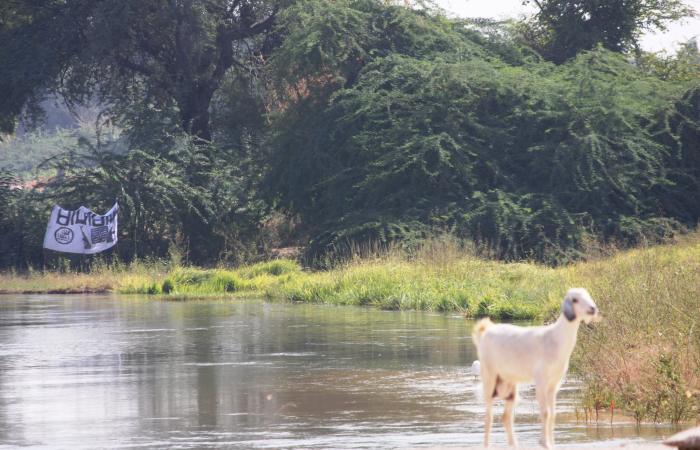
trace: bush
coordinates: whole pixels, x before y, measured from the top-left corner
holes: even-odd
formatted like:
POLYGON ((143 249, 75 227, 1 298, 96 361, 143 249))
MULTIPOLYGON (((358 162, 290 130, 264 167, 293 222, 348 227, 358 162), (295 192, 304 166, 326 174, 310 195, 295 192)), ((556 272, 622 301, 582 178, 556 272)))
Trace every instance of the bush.
POLYGON ((200 290, 208 292, 234 292, 246 289, 247 285, 239 276, 234 273, 218 270, 213 273, 213 274, 200 288, 200 290))
POLYGON ((700 215, 699 89, 692 83, 681 86, 658 79, 635 67, 624 55, 601 49, 581 53, 561 67, 525 56, 530 51, 505 38, 509 30, 490 30, 445 19, 424 10, 412 10, 363 0, 330 2, 314 0, 289 9, 290 20, 305 26, 292 29, 272 63, 279 89, 276 95, 288 102, 275 117, 277 126, 266 194, 284 210, 301 217, 301 227, 311 235, 310 254, 319 255, 348 241, 414 242, 426 239, 434 227, 447 227, 462 237, 492 244, 502 258, 565 261, 581 246, 584 226, 634 245, 642 234, 657 233, 659 238, 670 238, 694 225, 700 215))
POLYGON ((168 294, 175 290, 175 288, 174 284, 170 278, 167 278, 163 281, 161 290, 163 294, 168 294))
POLYGON ((149 295, 154 295, 162 293, 161 288, 158 284, 154 282, 146 286, 145 290, 144 294, 145 293, 149 295))

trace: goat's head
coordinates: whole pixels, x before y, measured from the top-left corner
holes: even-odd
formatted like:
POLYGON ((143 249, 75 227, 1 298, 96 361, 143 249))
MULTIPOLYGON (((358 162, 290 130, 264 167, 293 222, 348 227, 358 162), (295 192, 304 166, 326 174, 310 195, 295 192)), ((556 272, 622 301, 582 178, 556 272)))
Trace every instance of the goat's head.
POLYGON ((562 312, 569 321, 582 320, 588 325, 592 320, 596 322, 600 320, 598 314, 598 308, 591 298, 588 292, 583 288, 571 288, 567 293, 562 303, 562 312))

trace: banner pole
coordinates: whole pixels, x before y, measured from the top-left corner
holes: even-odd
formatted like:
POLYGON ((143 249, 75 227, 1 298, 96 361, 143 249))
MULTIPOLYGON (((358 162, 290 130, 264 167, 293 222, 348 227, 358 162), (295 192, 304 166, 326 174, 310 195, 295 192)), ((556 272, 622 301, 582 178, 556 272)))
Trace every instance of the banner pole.
MULTIPOLYGON (((121 263, 122 259, 118 241, 118 237, 115 233, 115 238, 118 255, 118 259, 121 263)), ((120 198, 116 197, 115 202, 117 206, 117 211, 116 209, 117 215, 120 209, 119 203, 119 199, 120 198)))

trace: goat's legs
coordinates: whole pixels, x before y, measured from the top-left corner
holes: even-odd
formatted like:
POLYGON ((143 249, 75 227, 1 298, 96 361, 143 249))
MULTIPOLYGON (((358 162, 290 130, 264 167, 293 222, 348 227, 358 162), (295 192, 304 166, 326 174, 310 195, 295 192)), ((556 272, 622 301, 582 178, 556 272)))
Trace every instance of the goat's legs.
POLYGON ((542 425, 541 432, 540 445, 548 450, 552 448, 549 438, 549 422, 551 415, 550 405, 548 401, 548 386, 543 384, 537 383, 536 388, 536 393, 537 399, 540 409, 540 416, 542 425))
POLYGON ((496 378, 489 376, 489 374, 484 372, 483 367, 481 374, 482 378, 485 408, 485 447, 489 447, 490 439, 490 434, 492 423, 492 413, 493 399, 496 387, 496 378))
POLYGON ((554 448, 554 431, 556 412, 556 402, 557 384, 559 383, 555 383, 548 387, 547 392, 548 407, 551 411, 549 419, 548 428, 548 440, 554 448))
POLYGON ((517 397, 517 383, 507 387, 508 394, 507 394, 503 417, 503 421, 507 434, 509 446, 517 446, 517 440, 513 431, 514 417, 514 407, 517 397))
POLYGON ((488 397, 485 401, 485 405, 486 409, 485 414, 485 447, 489 447, 490 443, 490 434, 492 423, 492 407, 493 399, 488 397))

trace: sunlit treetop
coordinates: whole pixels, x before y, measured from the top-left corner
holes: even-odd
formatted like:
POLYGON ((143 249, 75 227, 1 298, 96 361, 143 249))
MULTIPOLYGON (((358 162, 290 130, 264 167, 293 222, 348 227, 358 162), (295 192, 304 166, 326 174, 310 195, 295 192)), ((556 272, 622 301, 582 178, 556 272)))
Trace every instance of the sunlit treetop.
POLYGON ((521 24, 520 30, 523 37, 547 59, 559 64, 576 56, 579 52, 593 49, 599 45, 606 49, 616 52, 624 52, 638 49, 638 42, 643 33, 649 31, 665 31, 670 23, 695 16, 695 10, 680 0, 523 0, 524 4, 534 3, 538 10, 532 20, 521 24))

